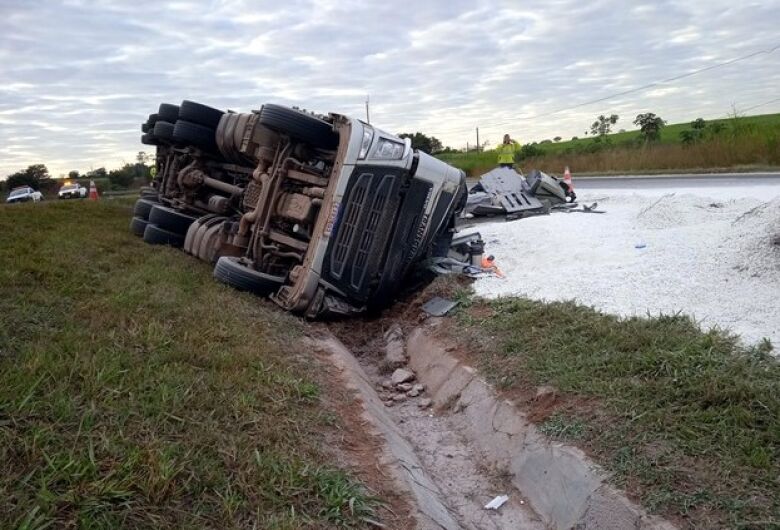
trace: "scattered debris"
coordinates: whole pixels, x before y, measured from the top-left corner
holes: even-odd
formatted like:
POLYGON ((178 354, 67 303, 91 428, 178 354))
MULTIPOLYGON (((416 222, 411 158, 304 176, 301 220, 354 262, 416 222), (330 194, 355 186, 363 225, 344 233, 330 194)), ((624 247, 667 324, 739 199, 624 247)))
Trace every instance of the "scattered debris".
POLYGON ((450 311, 457 306, 459 302, 446 299, 437 296, 426 302, 422 307, 423 311, 432 316, 438 317, 446 315, 450 311))
POLYGON ((500 495, 497 496, 487 504, 483 507, 486 509, 498 510, 502 505, 508 501, 508 495, 500 495))
POLYGON ((428 398, 424 398, 418 401, 418 407, 422 409, 426 409, 431 407, 433 403, 432 399, 428 398))
POLYGON ((399 324, 395 323, 385 332, 384 337, 386 342, 385 351, 385 364, 387 368, 392 369, 399 368, 406 364, 406 357, 404 345, 404 339, 403 332, 399 324))
POLYGON ((413 385, 410 383, 402 383, 398 385, 397 384, 397 389, 401 391, 406 392, 410 391, 413 389, 413 385))
POLYGON ((537 388, 534 400, 540 400, 550 395, 554 396, 557 394, 557 390, 552 386, 548 385, 544 385, 537 388))
POLYGON ((470 189, 463 217, 506 215, 508 219, 516 219, 529 216, 549 214, 551 207, 576 201, 576 196, 570 183, 536 170, 532 171, 527 179, 520 173, 510 168, 499 167, 481 176, 479 182, 470 189))
POLYGON ((643 249, 647 247, 647 244, 643 242, 639 242, 634 245, 634 247, 637 249, 643 249))
POLYGON ((409 370, 401 368, 397 368, 393 373, 391 377, 391 381, 394 387, 401 384, 412 381, 416 378, 415 374, 409 370))

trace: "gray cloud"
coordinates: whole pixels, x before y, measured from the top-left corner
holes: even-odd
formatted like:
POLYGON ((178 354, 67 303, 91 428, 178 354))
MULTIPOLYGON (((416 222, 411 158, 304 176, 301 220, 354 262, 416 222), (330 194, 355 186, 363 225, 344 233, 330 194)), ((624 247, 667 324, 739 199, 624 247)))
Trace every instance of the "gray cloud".
MULTIPOLYGON (((619 127, 631 128, 630 121, 638 112, 653 111, 672 121, 724 116, 734 106, 746 108, 778 97, 780 50, 666 85, 538 119, 528 118, 629 89, 777 45, 774 29, 780 17, 780 0, 737 4, 721 0, 622 2, 615 0, 533 0, 524 2, 475 0, 370 2, 351 0, 288 1, 216 0, 209 2, 139 0, 0 2, 0 177, 34 162, 46 162, 54 174, 130 161, 140 149, 140 122, 161 103, 192 99, 223 108, 252 109, 270 101, 363 116, 365 95, 371 95, 373 123, 393 132, 420 130, 436 135, 455 148, 473 140, 473 128, 479 125, 482 137, 494 142, 506 131, 523 141, 580 134, 599 113, 620 113, 619 127)), ((777 111, 779 103, 755 111, 777 111)))

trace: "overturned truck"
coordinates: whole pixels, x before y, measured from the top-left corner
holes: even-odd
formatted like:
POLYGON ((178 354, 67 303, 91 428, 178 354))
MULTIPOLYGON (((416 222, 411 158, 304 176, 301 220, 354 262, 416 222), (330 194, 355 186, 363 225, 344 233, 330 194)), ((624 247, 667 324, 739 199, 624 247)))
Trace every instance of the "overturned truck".
POLYGON ((283 308, 313 318, 334 315, 346 315, 388 305, 417 264, 429 258, 448 254, 456 217, 466 203, 465 173, 411 147, 411 143, 356 119, 339 114, 319 115, 270 103, 249 113, 225 112, 187 100, 179 105, 163 104, 142 126, 142 143, 156 146, 156 175, 150 187, 144 188, 135 206, 131 229, 149 243, 182 247, 187 253, 214 264, 215 278, 240 289, 267 296, 283 308))

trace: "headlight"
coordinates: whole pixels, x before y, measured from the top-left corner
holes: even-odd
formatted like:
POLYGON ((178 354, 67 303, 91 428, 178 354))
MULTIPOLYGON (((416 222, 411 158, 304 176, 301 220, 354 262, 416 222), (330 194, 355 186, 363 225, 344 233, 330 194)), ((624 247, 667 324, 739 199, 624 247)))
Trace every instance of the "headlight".
POLYGON ((363 137, 360 149, 358 159, 365 159, 372 142, 373 138, 374 132, 372 128, 364 125, 363 137))
POLYGON ((379 159, 401 159, 405 149, 404 143, 393 141, 388 139, 382 138, 379 142, 373 157, 379 159))

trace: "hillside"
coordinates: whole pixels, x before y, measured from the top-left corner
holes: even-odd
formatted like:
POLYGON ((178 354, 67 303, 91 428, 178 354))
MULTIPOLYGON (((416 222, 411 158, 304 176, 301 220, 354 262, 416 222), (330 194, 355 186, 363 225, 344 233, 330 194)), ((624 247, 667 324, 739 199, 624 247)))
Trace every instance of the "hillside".
MULTIPOLYGON (((708 121, 699 139, 688 143, 683 142, 682 132, 692 130, 690 122, 670 124, 663 128, 659 142, 647 145, 641 142, 639 130, 610 134, 604 139, 585 137, 556 143, 551 141, 527 144, 518 165, 524 170, 539 169, 552 173, 560 173, 567 164, 576 172, 616 173, 621 172, 665 172, 780 167, 780 113, 708 121)), ((474 177, 496 166, 496 154, 491 150, 484 152, 455 153, 439 154, 439 158, 462 169, 474 177)))

